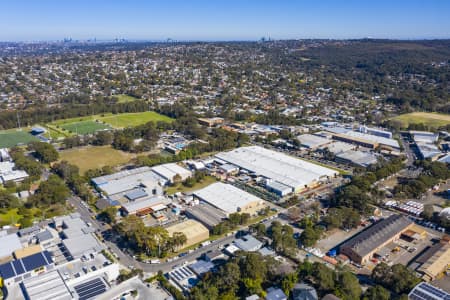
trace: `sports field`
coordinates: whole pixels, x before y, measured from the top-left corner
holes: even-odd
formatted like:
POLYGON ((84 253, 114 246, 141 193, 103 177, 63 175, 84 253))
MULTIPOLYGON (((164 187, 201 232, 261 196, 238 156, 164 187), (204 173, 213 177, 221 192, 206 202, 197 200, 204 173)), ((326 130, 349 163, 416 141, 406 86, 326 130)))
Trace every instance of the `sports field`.
POLYGON ((72 131, 74 134, 77 130, 79 134, 85 134, 94 132, 97 130, 108 128, 108 125, 115 128, 131 127, 141 125, 151 121, 158 122, 158 121, 171 122, 173 121, 173 119, 157 113, 153 111, 146 111, 148 112, 114 114, 110 113, 81 117, 59 120, 53 122, 49 124, 51 127, 59 127, 63 129, 72 131))
POLYGON ((92 146, 88 147, 65 150, 60 152, 60 159, 65 160, 72 164, 78 166, 80 170, 80 174, 84 174, 84 172, 90 169, 100 168, 104 166, 114 166, 126 163, 130 161, 135 155, 114 149, 109 146, 100 146, 98 147, 92 146))
POLYGON ((98 117, 98 119, 116 128, 132 127, 140 125, 147 123, 151 121, 158 122, 158 121, 171 122, 173 121, 173 119, 163 115, 157 113, 152 111, 147 112, 133 113, 125 113, 113 115, 114 114, 109 114, 102 117, 98 117))
POLYGON ((29 133, 27 129, 24 129, 20 131, 16 129, 10 129, 12 130, 8 130, 0 131, 0 148, 8 148, 13 147, 17 145, 26 144, 33 141, 38 141, 38 139, 29 133))
POLYGON ((397 120, 401 122, 403 128, 407 128, 411 124, 423 124, 426 126, 438 128, 438 127, 443 126, 450 124, 450 115, 446 114, 433 113, 417 112, 412 112, 414 113, 403 114, 395 117, 390 120, 397 120))
POLYGON ((108 129, 111 127, 107 125, 97 122, 90 120, 84 120, 86 121, 81 121, 77 122, 69 123, 62 125, 60 127, 72 133, 84 135, 85 134, 90 134, 94 133, 99 130, 108 129))

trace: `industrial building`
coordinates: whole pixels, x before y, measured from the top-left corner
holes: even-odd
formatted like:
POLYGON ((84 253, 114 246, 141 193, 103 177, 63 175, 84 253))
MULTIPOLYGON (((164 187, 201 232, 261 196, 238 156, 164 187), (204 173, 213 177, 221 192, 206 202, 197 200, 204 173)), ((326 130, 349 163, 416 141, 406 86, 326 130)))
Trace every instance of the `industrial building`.
POLYGON ((180 223, 167 227, 166 229, 171 236, 176 232, 180 232, 186 235, 187 241, 182 247, 188 247, 195 244, 199 243, 209 238, 209 231, 207 228, 197 221, 188 219, 180 223))
POLYGON ((209 127, 213 127, 217 125, 220 125, 224 123, 224 119, 219 117, 215 117, 211 118, 199 118, 197 119, 199 123, 200 124, 209 127))
POLYGON ((53 220, 54 225, 61 228, 61 234, 64 238, 62 241, 62 245, 72 260, 85 256, 86 257, 99 252, 105 248, 97 239, 94 234, 95 228, 89 226, 81 219, 79 214, 75 213, 70 215, 59 217, 55 217, 53 220))
POLYGON ((228 152, 222 152, 216 155, 216 158, 235 165, 246 171, 280 183, 291 188, 292 193, 300 192, 308 188, 316 187, 323 180, 330 177, 336 176, 338 173, 334 170, 292 157, 282 153, 256 146, 238 148, 228 152))
POLYGON ((303 134, 298 136, 297 137, 298 142, 299 140, 301 146, 309 149, 314 150, 318 148, 323 147, 333 142, 329 139, 320 136, 309 134, 303 134))
POLYGON ((165 180, 170 183, 173 183, 177 174, 180 178, 180 181, 183 181, 192 176, 192 172, 187 169, 182 167, 175 163, 167 163, 169 164, 164 164, 156 166, 151 168, 153 172, 157 174, 165 180))
POLYGON ((350 151, 343 152, 336 154, 335 159, 336 162, 340 163, 353 165, 361 167, 365 167, 365 168, 373 164, 377 163, 377 156, 374 154, 369 152, 365 152, 356 150, 348 150, 350 151))
POLYGON ((44 251, 26 257, 8 262, 0 265, 0 277, 2 278, 4 286, 9 286, 15 282, 19 282, 26 278, 37 275, 43 272, 51 266, 53 266, 53 261, 51 256, 48 251, 44 251))
POLYGON ((222 210, 218 209, 213 206, 206 203, 200 203, 200 204, 192 206, 187 207, 185 211, 185 215, 189 218, 199 221, 201 223, 209 229, 211 229, 215 226, 222 222, 227 216, 222 210))
POLYGON ((425 143, 432 144, 437 142, 438 138, 438 134, 432 132, 420 131, 409 131, 410 136, 411 136, 416 143, 425 143))
POLYGON ((238 212, 243 213, 248 213, 252 214, 256 213, 256 210, 265 202, 261 199, 232 185, 220 182, 216 182, 204 188, 194 192, 194 196, 200 200, 208 203, 224 212, 228 216, 229 214, 238 212))
POLYGON ((415 270, 422 275, 422 279, 426 281, 430 281, 434 280, 444 273, 450 265, 450 243, 448 239, 444 239, 432 246, 415 261, 421 265, 415 270))
POLYGON ((5 183, 9 181, 20 182, 29 177, 28 173, 26 171, 22 170, 16 170, 15 167, 15 163, 10 161, 1 161, 0 164, 0 183, 4 184, 5 183))
POLYGON ((409 219, 401 215, 395 214, 376 223, 367 229, 359 233, 344 243, 340 247, 340 253, 345 255, 351 259, 352 261, 363 265, 369 261, 378 251, 382 251, 382 248, 390 243, 399 239, 402 233, 413 227, 414 223, 409 219))
POLYGON ((365 126, 360 126, 359 129, 360 132, 363 133, 378 136, 390 139, 392 139, 392 132, 376 128, 373 128, 365 126))
POLYGON ((263 243, 256 239, 256 238, 249 234, 246 235, 234 241, 234 245, 240 249, 240 250, 248 252, 254 252, 259 250, 263 245, 263 243))
POLYGON ((162 210, 167 208, 167 205, 171 203, 171 200, 163 196, 156 196, 158 197, 153 197, 141 199, 133 201, 123 204, 121 208, 125 215, 132 215, 143 216, 155 212, 162 210))
POLYGON ((32 277, 24 280, 22 284, 24 292, 25 292, 27 299, 34 300, 32 299, 46 300, 50 300, 54 299, 61 300, 68 300, 73 299, 71 293, 69 289, 65 283, 60 273, 57 270, 53 270, 36 277, 32 277))
POLYGON ((450 299, 450 294, 447 292, 428 283, 424 282, 420 282, 419 284, 414 287, 408 295, 408 299, 413 300, 446 300, 450 299))
POLYGON ((9 234, 8 235, 6 231, 0 231, 0 259, 10 256, 12 256, 13 252, 17 250, 22 249, 22 245, 19 238, 17 234, 9 234))
POLYGON ((319 148, 320 150, 324 150, 326 149, 331 152, 331 153, 336 154, 356 149, 356 146, 352 144, 337 141, 333 141, 333 142, 324 146, 319 148))
POLYGON ((376 149, 374 148, 380 147, 385 150, 400 151, 400 146, 397 140, 380 136, 374 135, 358 132, 353 131, 349 131, 345 133, 333 133, 333 139, 338 140, 345 142, 354 144, 371 149, 376 149))
POLYGON ((157 195, 162 194, 162 186, 166 184, 166 181, 160 176, 154 173, 150 167, 141 167, 133 169, 121 171, 113 174, 97 177, 91 180, 95 187, 106 196, 112 199, 113 197, 116 199, 124 196, 132 191, 140 190, 144 189, 148 195, 157 195))

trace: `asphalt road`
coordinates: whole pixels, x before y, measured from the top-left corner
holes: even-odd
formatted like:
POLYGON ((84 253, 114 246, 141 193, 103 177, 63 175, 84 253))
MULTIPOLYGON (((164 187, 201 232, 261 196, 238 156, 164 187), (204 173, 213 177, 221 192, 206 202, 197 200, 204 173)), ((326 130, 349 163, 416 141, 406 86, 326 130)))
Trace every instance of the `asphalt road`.
MULTIPOLYGON (((186 262, 194 260, 203 254, 211 250, 217 249, 218 247, 232 242, 236 238, 232 235, 210 242, 212 243, 185 255, 184 257, 175 259, 175 260, 158 264, 149 264, 137 261, 129 255, 125 253, 112 241, 104 240, 104 242, 108 247, 110 251, 116 254, 121 264, 128 268, 132 267, 141 269, 147 273, 154 273, 160 270, 164 272, 170 271, 175 266, 184 264, 186 262)), ((109 225, 102 225, 102 223, 95 219, 95 214, 90 212, 88 208, 82 204, 83 202, 80 198, 73 196, 68 199, 68 201, 80 214, 82 219, 91 223, 93 227, 97 229, 100 233, 109 230, 109 225)))

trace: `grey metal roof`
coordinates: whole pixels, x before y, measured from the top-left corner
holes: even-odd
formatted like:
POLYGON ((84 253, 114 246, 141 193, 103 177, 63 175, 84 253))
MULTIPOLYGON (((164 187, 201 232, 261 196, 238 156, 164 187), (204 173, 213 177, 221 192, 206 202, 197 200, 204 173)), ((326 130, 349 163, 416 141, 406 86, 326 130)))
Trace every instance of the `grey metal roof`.
POLYGON ((44 241, 48 240, 53 239, 53 236, 50 231, 46 230, 41 232, 35 235, 40 244, 41 243, 44 241))
POLYGON ((410 219, 398 214, 394 214, 389 217, 378 222, 370 227, 364 231, 358 234, 343 244, 339 249, 347 248, 351 249, 360 256, 363 257, 372 252, 376 248, 380 246, 395 236, 400 232, 404 230, 413 223, 410 219))
POLYGON ((239 239, 235 240, 234 242, 237 247, 244 251, 256 251, 261 248, 263 244, 258 240, 252 236, 248 234, 239 239))

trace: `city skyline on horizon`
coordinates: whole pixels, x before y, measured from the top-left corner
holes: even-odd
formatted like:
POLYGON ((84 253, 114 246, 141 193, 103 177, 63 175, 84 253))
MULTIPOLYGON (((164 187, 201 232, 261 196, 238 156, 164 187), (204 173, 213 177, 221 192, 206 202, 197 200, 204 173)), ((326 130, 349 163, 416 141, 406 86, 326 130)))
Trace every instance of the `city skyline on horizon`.
POLYGON ((450 2, 434 0, 425 2, 418 0, 408 1, 402 0, 392 3, 387 0, 368 3, 351 0, 344 3, 328 0, 318 2, 310 1, 284 1, 280 3, 273 1, 250 1, 243 3, 234 0, 223 3, 211 3, 207 1, 199 0, 186 3, 179 0, 158 3, 134 0, 124 3, 117 1, 89 1, 83 0, 72 3, 63 3, 53 0, 47 0, 37 3, 33 1, 19 0, 0 4, 0 41, 59 41, 69 37, 75 40, 106 40, 123 39, 137 41, 164 41, 168 39, 183 41, 252 41, 270 37, 275 40, 302 39, 360 39, 364 38, 413 40, 420 39, 450 39, 450 21, 446 16, 446 12, 450 11, 450 2))

